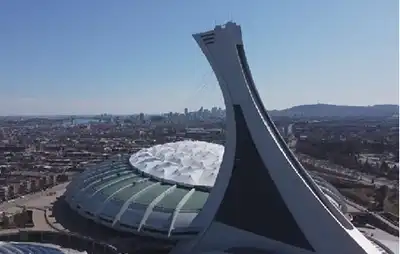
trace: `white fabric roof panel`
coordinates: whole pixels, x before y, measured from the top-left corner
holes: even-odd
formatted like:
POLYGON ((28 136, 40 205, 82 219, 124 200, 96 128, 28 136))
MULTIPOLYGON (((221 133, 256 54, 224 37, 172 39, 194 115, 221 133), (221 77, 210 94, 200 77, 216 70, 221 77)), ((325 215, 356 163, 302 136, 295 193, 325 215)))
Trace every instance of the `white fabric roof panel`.
POLYGON ((190 186, 202 186, 211 187, 213 186, 221 164, 224 151, 224 147, 221 145, 200 141, 179 141, 181 142, 168 143, 154 146, 150 148, 143 149, 131 156, 129 160, 132 166, 145 173, 157 178, 161 178, 174 183, 179 183, 190 186))

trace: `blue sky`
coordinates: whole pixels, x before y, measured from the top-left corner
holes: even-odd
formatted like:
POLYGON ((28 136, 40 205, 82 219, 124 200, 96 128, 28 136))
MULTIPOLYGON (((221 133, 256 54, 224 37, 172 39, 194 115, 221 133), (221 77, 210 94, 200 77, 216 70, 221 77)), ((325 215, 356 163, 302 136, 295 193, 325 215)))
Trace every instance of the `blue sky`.
POLYGON ((398 103, 399 12, 398 1, 354 0, 321 1, 317 0, 250 0, 210 0, 194 1, 172 0, 165 1, 155 0, 141 1, 121 0, 117 1, 99 0, 37 0, 33 1, 17 0, 2 0, 0 7, 0 115, 21 114, 53 114, 122 113, 180 111, 185 107, 195 110, 201 106, 223 105, 222 97, 212 71, 190 34, 211 29, 216 25, 232 19, 242 26, 247 55, 257 86, 268 109, 281 109, 301 104, 324 103, 356 105, 367 105, 389 103, 398 103))

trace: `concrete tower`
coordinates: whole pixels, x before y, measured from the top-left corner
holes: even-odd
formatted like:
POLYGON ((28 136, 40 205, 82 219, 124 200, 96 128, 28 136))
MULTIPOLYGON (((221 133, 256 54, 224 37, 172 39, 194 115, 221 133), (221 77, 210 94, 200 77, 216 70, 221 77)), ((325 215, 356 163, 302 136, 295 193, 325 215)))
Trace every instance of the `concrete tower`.
POLYGON ((286 145, 264 107, 253 80, 246 58, 240 26, 230 22, 223 26, 217 26, 214 30, 193 35, 210 64, 216 76, 222 91, 226 106, 227 122, 227 137, 225 151, 218 177, 210 195, 202 211, 196 218, 192 225, 206 225, 205 229, 193 240, 179 244, 171 253, 201 253, 213 251, 232 253, 301 253, 346 254, 379 253, 375 246, 356 229, 334 205, 330 203, 286 145))

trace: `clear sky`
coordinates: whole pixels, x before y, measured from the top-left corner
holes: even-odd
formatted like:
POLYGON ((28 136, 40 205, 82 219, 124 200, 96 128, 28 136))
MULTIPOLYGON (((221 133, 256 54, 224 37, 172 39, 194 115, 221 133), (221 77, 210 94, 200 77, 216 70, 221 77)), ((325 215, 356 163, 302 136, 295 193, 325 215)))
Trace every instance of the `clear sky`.
POLYGON ((58 0, 1 0, 0 5, 0 115, 21 114, 56 114, 123 113, 182 111, 186 107, 195 110, 202 106, 207 107, 223 105, 222 97, 210 67, 190 34, 211 29, 216 25, 232 20, 242 25, 247 56, 258 88, 268 109, 280 109, 302 104, 323 103, 359 105, 398 103, 399 51, 398 0, 333 0, 329 1, 313 0, 212 0, 191 1, 179 0, 148 0, 144 1, 122 0, 58 0))

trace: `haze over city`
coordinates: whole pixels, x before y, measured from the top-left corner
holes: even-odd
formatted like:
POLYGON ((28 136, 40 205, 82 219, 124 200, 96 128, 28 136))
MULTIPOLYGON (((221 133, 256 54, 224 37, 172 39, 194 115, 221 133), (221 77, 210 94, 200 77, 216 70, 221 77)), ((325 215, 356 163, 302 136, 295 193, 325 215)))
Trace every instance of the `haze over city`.
POLYGON ((281 109, 301 104, 326 103, 349 105, 398 104, 398 1, 352 0, 322 1, 202 1, 198 2, 176 1, 120 1, 116 4, 109 1, 20 1, 3 1, 0 6, 0 115, 42 114, 153 113, 173 111, 181 111, 186 107, 191 109, 223 105, 223 100, 213 73, 190 35, 233 19, 244 28, 245 47, 255 80, 268 109, 281 109))

